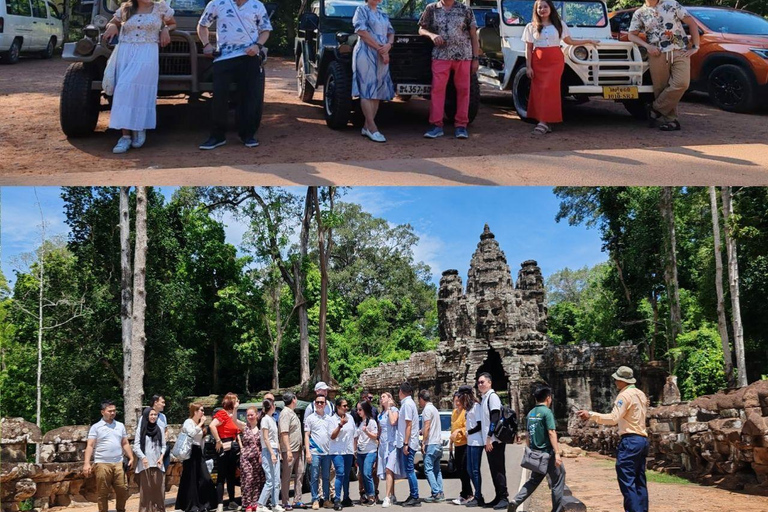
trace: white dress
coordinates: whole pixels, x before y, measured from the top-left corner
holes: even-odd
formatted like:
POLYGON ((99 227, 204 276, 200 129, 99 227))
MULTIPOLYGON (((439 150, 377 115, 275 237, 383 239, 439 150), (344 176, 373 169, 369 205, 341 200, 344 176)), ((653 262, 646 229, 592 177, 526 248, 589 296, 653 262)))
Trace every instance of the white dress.
MULTIPOLYGON (((173 17, 174 11, 162 0, 154 4, 151 13, 135 14, 122 23, 117 51, 115 87, 109 125, 109 128, 135 130, 154 129, 156 125, 156 104, 159 70, 159 35, 164 24, 162 20, 168 20, 173 17)), ((124 20, 127 14, 124 9, 115 14, 124 20)))

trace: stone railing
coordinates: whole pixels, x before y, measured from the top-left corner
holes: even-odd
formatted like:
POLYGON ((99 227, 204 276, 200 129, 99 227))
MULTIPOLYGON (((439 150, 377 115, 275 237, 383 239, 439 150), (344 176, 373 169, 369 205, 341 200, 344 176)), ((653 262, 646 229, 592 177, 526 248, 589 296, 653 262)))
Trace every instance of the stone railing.
MULTIPOLYGON (((648 426, 651 444, 649 458, 649 467, 661 471, 675 473, 698 482, 731 490, 740 490, 760 494, 768 494, 768 381, 758 381, 746 387, 700 397, 693 401, 650 408, 648 412, 648 426)), ((617 428, 599 426, 571 418, 568 429, 572 445, 614 456, 619 440, 617 428)))
MULTIPOLYGON (((35 510, 43 510, 51 506, 67 506, 74 502, 96 502, 95 480, 93 476, 86 478, 83 473, 83 461, 89 426, 68 426, 53 430, 42 435, 39 428, 21 418, 2 418, 2 439, 0 443, 0 499, 2 503, 2 512, 17 512, 21 502, 32 499, 35 510), (41 444, 40 464, 27 462, 27 446, 34 444, 41 444)), ((166 474, 166 490, 179 483, 182 468, 180 463, 173 460, 166 474)), ((167 444, 171 447, 181 429, 181 425, 169 425, 167 444)), ((139 491, 132 473, 129 477, 129 489, 132 494, 139 491)), ((134 430, 128 427, 129 441, 133 441, 134 430)))

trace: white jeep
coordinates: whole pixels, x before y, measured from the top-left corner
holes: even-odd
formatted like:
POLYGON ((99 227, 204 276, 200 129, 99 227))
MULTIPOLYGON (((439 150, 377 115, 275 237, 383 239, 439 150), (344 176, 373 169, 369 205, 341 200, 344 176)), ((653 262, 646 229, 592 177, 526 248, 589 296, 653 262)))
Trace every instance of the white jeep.
MULTIPOLYGON (((562 80, 562 95, 585 103, 590 95, 622 102, 628 111, 637 118, 646 118, 645 104, 654 98, 648 67, 646 51, 631 43, 612 39, 605 2, 601 0, 567 0, 554 2, 560 17, 568 25, 572 38, 600 40, 599 46, 573 46, 561 43, 566 65, 562 80)), ((504 90, 511 90, 516 111, 522 120, 527 120, 527 106, 530 86, 525 67, 525 44, 521 39, 525 27, 532 19, 534 0, 470 0, 478 24, 481 53, 478 77, 480 82, 504 90)))

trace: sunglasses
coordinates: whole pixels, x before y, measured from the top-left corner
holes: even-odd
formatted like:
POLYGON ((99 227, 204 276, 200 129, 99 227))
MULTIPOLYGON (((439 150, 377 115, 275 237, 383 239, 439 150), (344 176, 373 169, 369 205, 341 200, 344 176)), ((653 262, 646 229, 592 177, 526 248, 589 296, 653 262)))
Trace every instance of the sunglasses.
POLYGON ((324 401, 315 401, 315 404, 318 405, 325 405, 326 402, 324 401))
POLYGON ((359 412, 363 412, 363 409, 361 408, 357 408, 356 411, 359 412))

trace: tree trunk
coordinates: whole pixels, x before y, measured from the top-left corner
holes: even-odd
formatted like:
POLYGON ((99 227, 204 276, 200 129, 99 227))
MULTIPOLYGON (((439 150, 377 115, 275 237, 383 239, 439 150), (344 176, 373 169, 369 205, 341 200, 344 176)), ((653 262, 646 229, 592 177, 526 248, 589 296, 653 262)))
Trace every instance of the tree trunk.
POLYGON ((124 404, 124 417, 128 418, 129 414, 128 404, 129 398, 131 367, 131 340, 132 330, 131 326, 132 306, 132 276, 131 265, 129 196, 130 187, 121 187, 119 203, 120 211, 120 233, 121 255, 121 330, 123 353, 123 382, 124 404))
POLYGON ((723 288, 723 271, 720 234, 719 212, 718 201, 715 187, 710 185, 709 190, 713 228, 715 260, 716 274, 715 283, 716 287, 718 326, 722 346, 724 362, 724 368, 728 386, 732 388, 736 386, 733 370, 732 353, 730 346, 725 308, 723 288))
MULTIPOLYGON (((319 345, 318 374, 320 379, 326 382, 330 382, 330 371, 328 357, 326 334, 327 304, 329 275, 328 274, 328 266, 329 256, 332 246, 332 231, 331 227, 325 224, 322 217, 317 187, 311 187, 313 190, 313 197, 315 205, 315 212, 317 227, 320 271, 321 277, 321 292, 319 318, 319 345)), ((333 199, 334 191, 333 187, 329 187, 330 210, 333 211, 333 199)))
POLYGON ((682 325, 678 275, 677 270, 674 204, 672 187, 662 187, 661 191, 660 208, 662 217, 665 222, 665 234, 664 238, 666 257, 664 275, 669 303, 671 328, 669 340, 670 347, 676 347, 677 336, 682 332, 682 325))
POLYGON ((299 258, 293 261, 294 304, 297 311, 300 335, 300 380, 303 385, 311 378, 309 358, 308 314, 306 300, 304 295, 306 282, 303 267, 307 257, 310 225, 313 214, 311 186, 307 191, 300 235, 299 251, 299 258))
POLYGON ((145 285, 146 277, 146 261, 148 240, 147 227, 147 187, 137 187, 136 202, 136 234, 134 258, 134 270, 131 351, 131 372, 129 400, 126 406, 126 425, 136 426, 144 396, 143 384, 145 347, 146 343, 145 328, 146 293, 145 285))
MULTIPOLYGON (((42 359, 43 323, 44 271, 45 245, 46 241, 45 232, 45 221, 39 201, 38 206, 40 210, 41 220, 41 243, 40 254, 38 262, 39 272, 39 290, 38 313, 38 328, 37 361, 36 404, 36 424, 38 428, 42 428, 41 415, 42 391, 41 379, 42 377, 42 359)), ((35 459, 36 463, 40 464, 41 444, 37 442, 35 459)))
POLYGON ((629 288, 628 288, 624 279, 623 270, 617 256, 613 253, 610 254, 616 267, 618 276, 624 292, 628 305, 632 306, 631 296, 629 288))
POLYGON ((742 387, 748 385, 746 372, 742 320, 741 322, 739 287, 739 275, 736 244, 733 238, 731 219, 733 211, 731 187, 722 187, 722 193, 724 224, 724 233, 728 259, 729 281, 732 311, 732 326, 736 356, 737 374, 737 386, 742 387))
POLYGON ((658 303, 658 299, 655 292, 652 292, 650 298, 653 314, 653 330, 651 342, 649 352, 649 361, 655 361, 655 355, 656 347, 658 336, 658 325, 659 316, 658 303))

